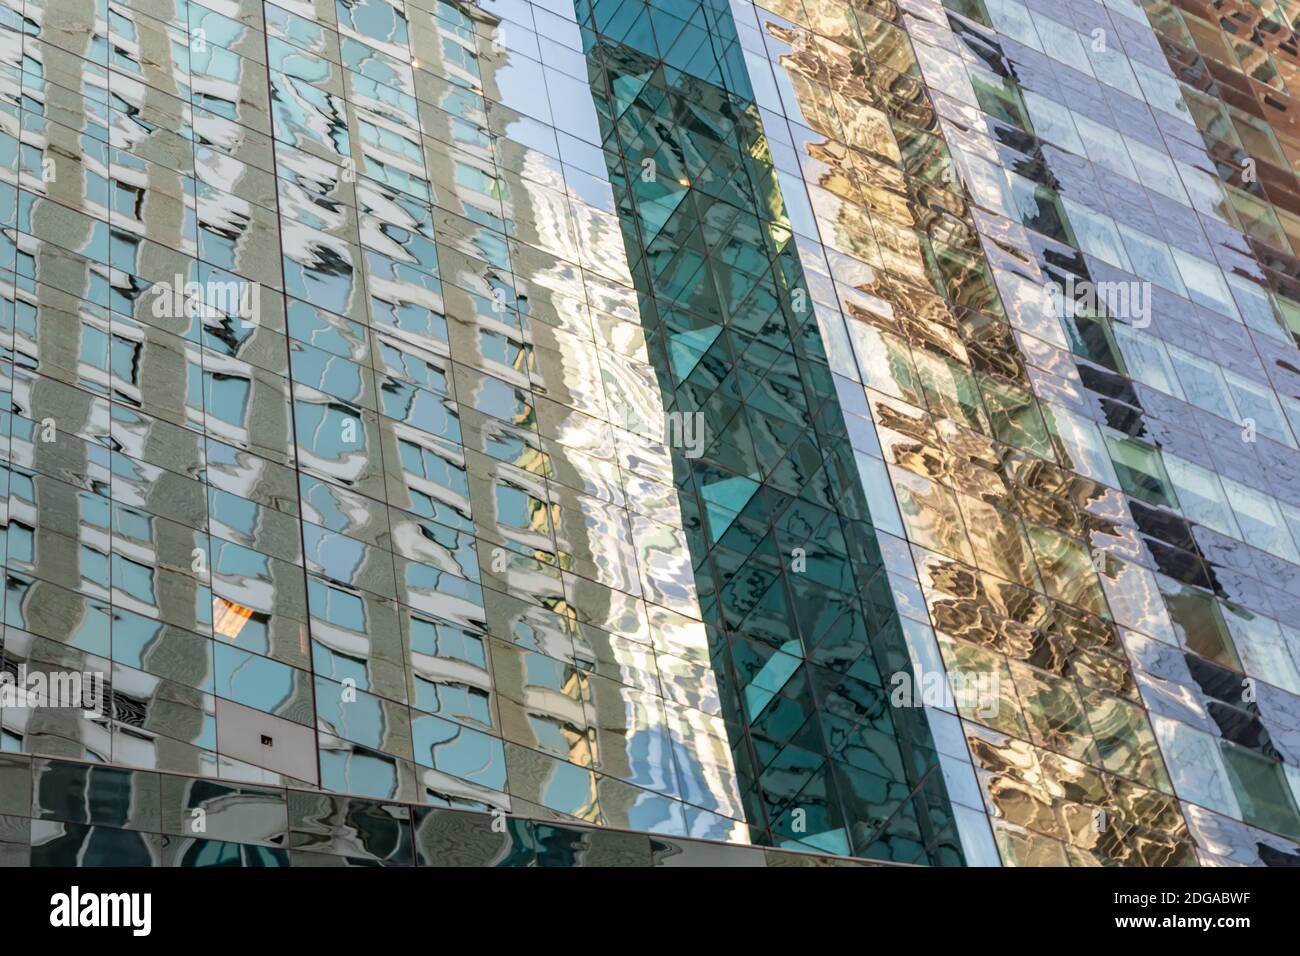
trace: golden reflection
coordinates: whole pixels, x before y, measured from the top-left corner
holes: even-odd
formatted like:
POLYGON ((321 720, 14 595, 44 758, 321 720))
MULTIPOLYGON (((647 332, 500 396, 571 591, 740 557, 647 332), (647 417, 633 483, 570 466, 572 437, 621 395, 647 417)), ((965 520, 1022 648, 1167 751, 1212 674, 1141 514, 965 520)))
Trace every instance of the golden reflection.
POLYGON ((233 640, 237 638, 245 625, 254 613, 253 609, 234 603, 222 598, 213 596, 214 619, 213 628, 215 632, 233 640))
MULTIPOLYGON (((1046 407, 1045 398, 1077 405, 1084 400, 1065 341, 1026 360, 1016 329, 1046 335, 1039 277, 1022 227, 982 216, 977 229, 959 183, 950 177, 941 140, 926 145, 924 163, 908 167, 906 157, 938 124, 905 31, 882 18, 899 12, 880 4, 866 10, 831 0, 763 0, 759 14, 790 118, 819 135, 795 140, 826 258, 803 256, 820 322, 843 321, 853 352, 847 374, 862 382, 947 670, 997 676, 996 707, 975 708, 958 701, 986 801, 998 812, 994 835, 1006 863, 1091 865, 1192 859, 1176 803, 1159 792, 1169 788, 1156 742, 1112 621, 1160 635, 1159 592, 1138 578, 1139 567, 1096 563, 1094 547, 1125 554, 1134 532, 1098 432, 1069 414, 1046 407), (979 237, 991 240, 1003 271, 996 286, 979 237), (1107 599, 1115 590, 1135 596, 1117 611, 1107 599), (1114 820, 1109 830, 1096 827, 1098 812, 1114 820), (1107 574, 1125 576, 1112 590, 1107 574)), ((965 68, 955 55, 927 45, 925 71, 932 88, 965 89, 951 115, 976 126, 982 119, 965 68)), ((1001 159, 977 136, 964 137, 956 122, 945 129, 988 160, 990 175, 1000 177, 1001 159)))

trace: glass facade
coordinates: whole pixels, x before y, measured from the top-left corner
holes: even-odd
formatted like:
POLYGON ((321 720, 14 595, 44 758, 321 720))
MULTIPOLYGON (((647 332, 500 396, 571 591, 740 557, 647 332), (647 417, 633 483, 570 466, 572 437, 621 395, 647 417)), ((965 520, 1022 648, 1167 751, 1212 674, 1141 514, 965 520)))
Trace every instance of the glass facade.
POLYGON ((1300 863, 1300 264, 1300 140, 1288 113, 1300 4, 1261 0, 1213 13, 1191 0, 540 0, 9 0, 0 12, 0 347, 4 597, 0 673, 0 862, 21 865, 816 865, 844 858, 928 865, 1275 865, 1300 863))
POLYGON ((667 866, 784 867, 871 866, 869 861, 788 850, 731 844, 520 817, 495 817, 479 812, 372 800, 323 792, 280 788, 18 755, 0 755, 0 783, 6 788, 0 802, 0 866, 224 867, 658 867, 667 866))

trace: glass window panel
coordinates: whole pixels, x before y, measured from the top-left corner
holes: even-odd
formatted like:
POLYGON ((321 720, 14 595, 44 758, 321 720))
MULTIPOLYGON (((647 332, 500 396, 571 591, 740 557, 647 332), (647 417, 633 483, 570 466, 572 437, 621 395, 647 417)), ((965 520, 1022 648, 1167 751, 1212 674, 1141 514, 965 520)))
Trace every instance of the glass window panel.
POLYGON ((1120 223, 1119 229, 1134 272, 1146 280, 1153 282, 1182 296, 1187 294, 1168 245, 1120 223))
POLYGON ((1241 533, 1235 519, 1234 514, 1216 473, 1166 452, 1163 457, 1165 466, 1175 489, 1182 512, 1190 519, 1231 537, 1241 538, 1241 533))
POLYGON ((1109 264, 1127 271, 1133 271, 1130 262, 1114 220, 1066 197, 1061 198, 1081 249, 1109 264))
POLYGON ((1300 841, 1300 812, 1281 762, 1256 753, 1226 740, 1219 740, 1219 746, 1223 754, 1224 764, 1241 808, 1241 816, 1247 823, 1300 841))
POLYGON ((1120 323, 1114 323, 1111 328, 1122 353, 1129 372, 1134 378, 1151 387, 1180 399, 1185 397, 1163 343, 1158 338, 1120 323))
POLYGON ((1215 309, 1225 315, 1239 320, 1237 309, 1229 291, 1222 272, 1211 262, 1199 258, 1174 247, 1172 251, 1178 265, 1180 273, 1193 301, 1215 309))
POLYGON ((1150 503, 1170 507, 1176 507, 1169 480, 1161 463, 1159 451, 1109 429, 1105 429, 1105 436, 1120 483, 1124 490, 1150 503))
POLYGON ((1258 432, 1295 449, 1296 443, 1275 396, 1269 388, 1226 369, 1224 374, 1228 388, 1242 417, 1242 423, 1247 424, 1253 423, 1258 432))
POLYGON ((1240 820, 1241 810, 1227 773, 1222 756, 1214 738, 1185 724, 1152 714, 1152 722, 1166 760, 1175 789, 1181 795, 1192 802, 1240 820))
POLYGON ((1212 363, 1175 346, 1170 345, 1168 351, 1188 400, 1194 404, 1230 421, 1238 421, 1237 416, 1220 369, 1212 363))
POLYGON ((1222 483, 1243 533, 1243 540, 1294 563, 1300 563, 1300 556, 1291 537, 1277 501, 1270 496, 1222 475, 1222 483))
POLYGON ((1075 123, 1084 142, 1088 157, 1098 164, 1111 171, 1131 180, 1137 180, 1137 175, 1124 144, 1124 139, 1112 128, 1093 120, 1081 113, 1075 111, 1074 116, 1075 123))
POLYGON ((1061 448, 1064 465, 1111 487, 1119 487, 1119 481, 1113 467, 1109 453, 1096 424, 1061 406, 1053 405, 1044 410, 1061 448))
POLYGON ((1035 133, 1044 139, 1057 145, 1071 153, 1082 155, 1085 151, 1074 125, 1070 111, 1057 101, 1025 89, 1022 94, 1032 120, 1035 133))

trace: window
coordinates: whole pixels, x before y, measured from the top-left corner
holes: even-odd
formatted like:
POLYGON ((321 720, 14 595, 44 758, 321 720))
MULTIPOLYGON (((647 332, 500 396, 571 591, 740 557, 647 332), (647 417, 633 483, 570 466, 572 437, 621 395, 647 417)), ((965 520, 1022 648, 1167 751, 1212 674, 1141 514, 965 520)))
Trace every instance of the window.
POLYGON ((1164 463, 1173 485, 1183 514, 1192 521, 1202 524, 1230 537, 1241 538, 1241 533, 1216 473, 1165 452, 1164 463))
POLYGON ((1192 403, 1230 421, 1239 421, 1220 370, 1216 365, 1175 346, 1169 346, 1168 351, 1188 400, 1192 403))
POLYGON ((1170 482, 1160 461, 1160 454, 1156 449, 1109 429, 1104 429, 1105 436, 1119 481, 1125 491, 1149 503, 1174 508, 1178 507, 1170 482))
POLYGON ((1278 504, 1272 497, 1250 488, 1232 479, 1222 476, 1223 485, 1241 528, 1242 539, 1273 554, 1295 563, 1300 563, 1300 557, 1288 531, 1278 504))
POLYGON ((1112 324, 1112 331, 1117 341, 1131 376, 1138 381, 1166 394, 1171 395, 1181 400, 1185 397, 1162 341, 1155 337, 1122 324, 1112 324))
POLYGON ((1277 400, 1269 389, 1225 368, 1224 374, 1228 388, 1240 413, 1243 425, 1253 422, 1258 432, 1292 448, 1296 448, 1296 442, 1283 416, 1277 400))

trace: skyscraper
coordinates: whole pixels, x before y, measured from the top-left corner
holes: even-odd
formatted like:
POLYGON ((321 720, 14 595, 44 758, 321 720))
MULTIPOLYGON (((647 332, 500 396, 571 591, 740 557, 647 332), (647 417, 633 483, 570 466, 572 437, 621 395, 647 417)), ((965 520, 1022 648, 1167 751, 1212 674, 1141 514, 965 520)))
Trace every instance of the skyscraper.
POLYGON ((4 304, 5 593, 0 685, 0 861, 173 865, 815 863, 840 858, 934 865, 1163 865, 1300 863, 1300 278, 1289 242, 1300 237, 1288 80, 1299 61, 1290 3, 751 0, 517 0, 476 4, 421 0, 12 0, 0 21, 0 284, 4 304))

